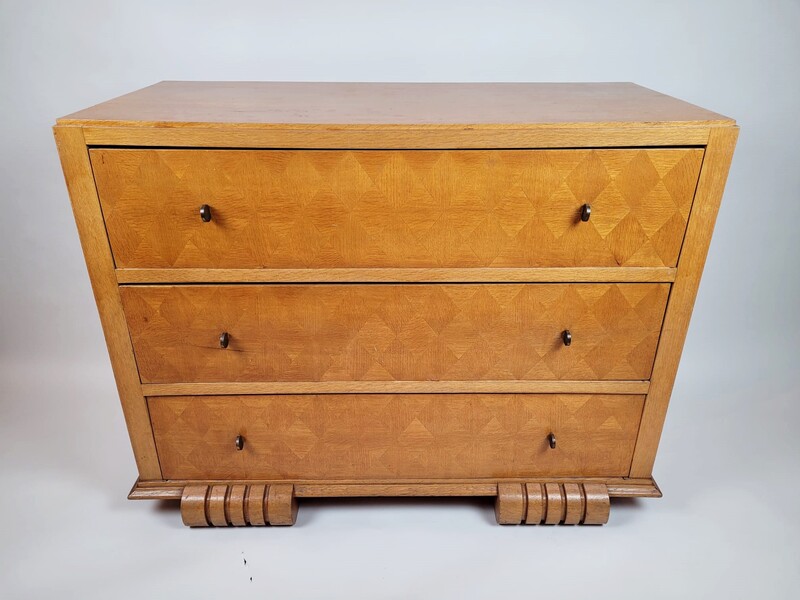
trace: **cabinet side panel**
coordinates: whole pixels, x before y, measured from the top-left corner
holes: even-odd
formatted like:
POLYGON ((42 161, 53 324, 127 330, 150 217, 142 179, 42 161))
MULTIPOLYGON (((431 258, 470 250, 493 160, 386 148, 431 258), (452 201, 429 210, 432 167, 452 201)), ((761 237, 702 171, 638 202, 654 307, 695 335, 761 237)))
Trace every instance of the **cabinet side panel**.
POLYGON ((738 134, 738 127, 712 129, 709 138, 694 202, 678 264, 678 269, 668 303, 651 379, 651 385, 646 400, 636 446, 631 467, 630 477, 649 477, 651 474, 692 311, 708 250, 738 134))
POLYGON ((91 169, 88 151, 82 130, 78 127, 54 127, 54 133, 68 189, 94 295, 98 309, 137 466, 141 480, 161 479, 161 472, 151 428, 146 400, 143 396, 129 334, 122 309, 112 256, 91 169))

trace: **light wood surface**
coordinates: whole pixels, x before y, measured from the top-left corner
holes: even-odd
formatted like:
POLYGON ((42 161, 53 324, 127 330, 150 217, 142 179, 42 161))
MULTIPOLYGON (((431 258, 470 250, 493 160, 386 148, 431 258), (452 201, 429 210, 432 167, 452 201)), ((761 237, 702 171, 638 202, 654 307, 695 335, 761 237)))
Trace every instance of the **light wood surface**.
POLYGON ((157 286, 124 286, 120 290, 142 383, 246 381, 348 381, 371 380, 397 381, 476 380, 644 380, 649 378, 669 289, 668 284, 346 285, 295 285, 157 286), (568 347, 563 340, 563 331, 569 331, 573 340, 568 347), (222 333, 230 335, 225 349, 219 342, 222 333))
POLYGON ((544 487, 546 499, 546 507, 544 524, 551 525, 559 524, 565 519, 566 507, 563 487, 556 483, 546 483, 544 487))
POLYGON ((292 485, 279 484, 270 486, 268 493, 268 501, 267 501, 269 521, 271 525, 280 526, 286 526, 293 525, 296 521, 298 509, 298 505, 294 490, 292 485))
POLYGON ((293 525, 297 519, 298 506, 293 486, 289 484, 279 484, 267 486, 262 484, 248 485, 237 484, 231 485, 220 484, 211 486, 205 485, 191 485, 184 488, 181 497, 181 514, 184 525, 192 527, 201 527, 214 526, 218 527, 251 525, 256 526, 272 525, 277 526, 293 525))
POLYGON ((261 128, 291 125, 297 127, 372 127, 385 129, 394 127, 513 126, 591 126, 606 124, 618 127, 645 126, 729 125, 732 119, 631 83, 337 83, 164 81, 151 86, 61 118, 57 122, 63 125, 93 125, 135 127, 253 126, 261 128))
POLYGON ((100 205, 95 187, 87 148, 80 127, 54 127, 54 133, 82 247, 112 366, 140 479, 161 479, 161 473, 151 428, 145 399, 141 392, 137 368, 128 330, 122 308, 114 271, 114 264, 107 237, 100 205))
MULTIPOLYGON (((577 483, 585 486, 591 484, 603 484, 611 497, 661 498, 662 494, 653 479, 636 479, 616 477, 606 477, 558 478, 552 477, 544 480, 531 478, 505 478, 501 480, 461 480, 457 479, 412 481, 398 479, 367 482, 310 482, 299 480, 294 485, 295 495, 299 498, 357 497, 414 496, 436 497, 473 496, 495 497, 500 483, 527 483, 529 513, 533 483, 553 482, 562 484, 577 483)), ((258 485, 264 486, 283 482, 273 481, 258 483, 251 480, 200 481, 170 480, 166 481, 137 481, 127 498, 132 499, 180 500, 185 487, 200 485, 208 486, 224 483, 234 486, 242 485, 250 489, 258 485)))
POLYGON ((192 527, 204 527, 210 525, 206 513, 206 508, 207 496, 209 492, 209 486, 203 485, 186 486, 183 490, 181 500, 181 514, 184 525, 192 527))
POLYGON ((117 268, 268 268, 603 267, 632 266, 675 267, 704 150, 690 149, 446 151, 279 151, 92 149, 90 155, 117 268), (202 204, 210 207, 212 219, 205 223, 198 214, 202 204), (591 206, 591 218, 584 223, 579 216, 585 203, 591 206))
POLYGON ((248 524, 247 516, 245 510, 245 503, 247 495, 247 486, 240 484, 230 485, 226 501, 226 512, 231 525, 236 526, 244 526, 248 524))
POLYGON ((290 525, 297 519, 297 498, 351 496, 490 496, 500 523, 601 524, 609 521, 610 497, 661 497, 652 468, 737 134, 734 120, 632 84, 315 84, 231 82, 164 82, 57 120, 56 139, 139 473, 129 498, 180 499, 182 518, 190 526, 290 525), (202 204, 212 207, 209 223, 199 217, 202 204), (589 221, 579 219, 582 205, 592 205, 589 221), (573 335, 569 348, 561 340, 564 329, 573 335), (230 337, 227 349, 219 346, 223 331, 230 337))
MULTIPOLYGON (((518 484, 524 489, 525 495, 526 509, 523 521, 527 524, 538 524, 544 521, 547 503, 543 484, 536 482, 528 482, 524 484, 518 484)), ((520 525, 521 520, 510 524, 520 525)))
POLYGON ((382 268, 286 269, 116 269, 117 281, 121 284, 225 283, 412 283, 456 282, 467 283, 566 283, 609 282, 613 283, 632 282, 673 282, 676 269, 669 267, 601 267, 485 268, 476 267, 451 269, 382 268))
POLYGON ((207 479, 351 479, 408 478, 569 476, 577 472, 584 476, 627 476, 643 402, 643 396, 583 395, 474 395, 374 394, 368 395, 286 396, 209 396, 149 398, 150 413, 165 479, 207 479), (239 434, 245 438, 244 450, 237 450, 233 441, 239 434), (553 450, 547 442, 549 433, 555 434, 558 446, 553 450))
POLYGON ((607 523, 610 512, 610 506, 608 490, 604 484, 600 483, 586 483, 582 485, 585 496, 585 507, 584 524, 603 524, 607 523))
POLYGON ((568 525, 602 525, 608 522, 610 506, 608 489, 603 483, 587 483, 547 481, 543 483, 539 482, 507 483, 498 484, 495 511, 497 522, 502 525, 536 524, 555 525, 559 524, 568 525))
POLYGON ((711 130, 717 125, 684 127, 551 127, 513 129, 503 125, 498 129, 468 127, 387 129, 319 128, 310 129, 278 128, 261 129, 248 127, 235 129, 184 127, 145 128, 133 127, 84 127, 86 142, 94 146, 181 147, 192 148, 259 148, 282 149, 310 148, 321 149, 398 149, 403 150, 517 148, 603 148, 706 145, 711 130))
POLYGON ((584 517, 585 513, 585 497, 579 485, 575 483, 568 483, 563 485, 564 499, 566 507, 564 514, 563 524, 568 525, 575 525, 580 524, 584 517))
POLYGON ((267 498, 268 486, 260 484, 248 486, 245 496, 245 514, 247 523, 256 526, 263 526, 268 524, 268 513, 267 498))
POLYGON ((211 487, 206 500, 206 514, 209 524, 213 526, 227 526, 227 517, 225 509, 225 503, 228 490, 228 485, 216 485, 211 487))
POLYGON ((431 497, 486 496, 494 496, 496 491, 496 483, 490 483, 377 483, 372 482, 357 484, 352 483, 304 484, 295 485, 295 492, 298 497, 389 497, 393 496, 402 497, 412 497, 416 496, 431 497))
POLYGON ((497 523, 503 525, 518 524, 524 519, 526 508, 526 500, 524 496, 523 485, 516 483, 502 483, 497 485, 497 496, 495 504, 495 511, 497 523))
POLYGON ((650 381, 537 380, 523 381, 515 380, 481 380, 477 381, 378 381, 308 382, 254 382, 142 384, 142 392, 147 396, 214 395, 278 394, 288 394, 401 393, 551 393, 646 394, 649 389, 650 381))
POLYGON ((670 296, 653 372, 653 378, 644 411, 630 473, 633 478, 651 476, 666 414, 694 304, 738 134, 738 127, 715 130, 710 138, 697 191, 691 218, 679 264, 675 283, 670 296))

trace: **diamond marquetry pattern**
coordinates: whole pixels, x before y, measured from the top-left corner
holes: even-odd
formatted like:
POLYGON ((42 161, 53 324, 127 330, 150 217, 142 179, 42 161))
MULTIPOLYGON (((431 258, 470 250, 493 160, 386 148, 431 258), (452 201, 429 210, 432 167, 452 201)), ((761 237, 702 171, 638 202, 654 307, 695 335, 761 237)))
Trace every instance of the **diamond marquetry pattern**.
POLYGON ((703 155, 702 148, 667 149, 391 151, 277 151, 92 149, 91 160, 117 268, 212 268, 463 267, 676 266, 703 155), (199 207, 210 204, 213 218, 207 224, 200 219, 199 207), (581 205, 591 204, 591 220, 580 222, 581 205))
POLYGON ((151 383, 247 381, 295 381, 576 380, 649 379, 669 289, 669 284, 518 284, 322 285, 122 286, 120 290, 142 382, 151 383), (570 330, 573 342, 567 348, 562 341, 562 331, 570 330), (228 348, 219 347, 220 333, 229 333, 228 348))
POLYGON ((551 476, 622 476, 628 473, 643 403, 643 396, 607 395, 401 394, 372 395, 210 396, 149 398, 149 408, 162 471, 165 479, 262 479, 266 480, 420 478, 489 478, 551 476), (234 441, 238 434, 245 438, 242 451, 236 449, 234 441), (556 449, 550 449, 547 437, 553 432, 557 439, 556 449))

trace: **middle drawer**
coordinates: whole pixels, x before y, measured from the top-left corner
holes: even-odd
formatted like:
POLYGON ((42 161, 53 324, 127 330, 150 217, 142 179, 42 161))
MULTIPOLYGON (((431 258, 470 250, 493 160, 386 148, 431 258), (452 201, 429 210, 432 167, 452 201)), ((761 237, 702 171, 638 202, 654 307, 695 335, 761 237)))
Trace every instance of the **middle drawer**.
POLYGON ((650 377, 670 284, 632 283, 622 284, 364 284, 122 286, 120 290, 142 383, 284 381, 361 381, 588 380, 642 380, 650 377))

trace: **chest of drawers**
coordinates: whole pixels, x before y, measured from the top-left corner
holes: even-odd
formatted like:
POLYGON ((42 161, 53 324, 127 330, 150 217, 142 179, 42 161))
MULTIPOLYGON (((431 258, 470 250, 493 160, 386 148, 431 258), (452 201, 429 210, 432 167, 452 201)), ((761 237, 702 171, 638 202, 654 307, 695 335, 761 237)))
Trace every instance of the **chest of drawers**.
POLYGON ((55 135, 139 473, 129 498, 178 499, 187 526, 294 524, 298 498, 349 496, 495 496, 498 523, 605 523, 612 497, 659 497, 652 470, 687 327, 737 136, 735 121, 632 84, 360 84, 164 82, 57 120, 55 135))

